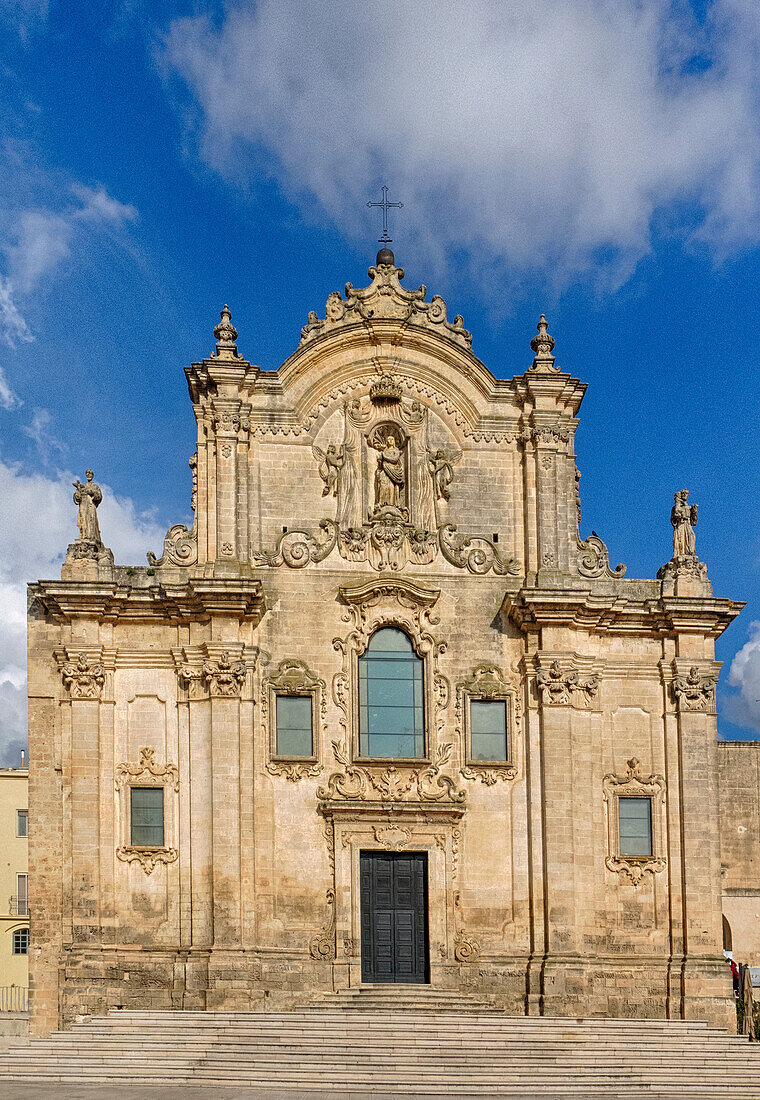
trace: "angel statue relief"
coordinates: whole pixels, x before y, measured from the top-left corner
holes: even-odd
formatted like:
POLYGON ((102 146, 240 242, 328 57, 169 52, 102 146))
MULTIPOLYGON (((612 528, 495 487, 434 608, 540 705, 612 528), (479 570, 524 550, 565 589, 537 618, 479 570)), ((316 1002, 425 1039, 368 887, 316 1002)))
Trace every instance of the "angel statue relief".
POLYGON ((389 430, 375 444, 379 451, 375 482, 375 508, 390 506, 397 509, 401 507, 401 496, 406 480, 401 442, 393 431, 389 430))
POLYGON ((448 501, 450 497, 450 486, 453 479, 453 471, 451 463, 443 450, 427 451, 428 469, 433 482, 434 495, 436 500, 441 499, 448 501))
POLYGON ((327 447, 326 453, 314 445, 313 450, 319 462, 319 473, 324 483, 323 496, 337 496, 341 472, 345 462, 344 448, 332 444, 327 447))
POLYGON ((697 522, 698 516, 698 506, 694 504, 688 505, 688 490, 683 490, 675 493, 674 504, 671 511, 671 521, 673 528, 673 536, 674 558, 695 556, 695 534, 693 529, 697 522))
POLYGON ((102 500, 102 492, 99 486, 93 481, 94 473, 89 468, 86 472, 86 483, 81 483, 78 479, 73 483, 75 490, 73 497, 74 503, 78 505, 77 525, 79 529, 79 540, 92 542, 102 545, 102 541, 97 514, 97 508, 102 500))

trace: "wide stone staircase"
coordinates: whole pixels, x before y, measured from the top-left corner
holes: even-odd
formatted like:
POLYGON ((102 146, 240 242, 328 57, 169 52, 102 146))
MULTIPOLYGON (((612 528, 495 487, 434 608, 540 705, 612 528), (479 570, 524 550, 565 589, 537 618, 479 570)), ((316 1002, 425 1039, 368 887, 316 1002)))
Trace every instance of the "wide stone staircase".
POLYGON ((695 1100, 756 1100, 760 1097, 760 1045, 697 1022, 643 1020, 512 1017, 501 1014, 488 1001, 431 991, 381 987, 324 996, 300 1010, 283 1012, 177 1012, 120 1010, 4 1053, 0 1066, 0 1096, 12 1096, 11 1082, 152 1086, 160 1097, 160 1086, 230 1086, 259 1090, 262 1098, 340 1097, 344 1100, 389 1097, 443 1098, 518 1097, 603 1097, 614 1100, 644 1097, 695 1100))

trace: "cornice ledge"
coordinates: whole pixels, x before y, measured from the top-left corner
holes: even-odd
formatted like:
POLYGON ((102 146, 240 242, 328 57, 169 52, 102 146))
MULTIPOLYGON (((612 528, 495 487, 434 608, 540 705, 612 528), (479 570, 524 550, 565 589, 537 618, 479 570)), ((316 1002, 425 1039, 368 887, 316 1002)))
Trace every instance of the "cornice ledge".
POLYGON ((164 619, 183 620, 206 618, 213 614, 233 616, 258 623, 267 609, 260 581, 247 579, 200 579, 178 584, 155 584, 148 587, 136 587, 108 582, 93 582, 39 581, 29 586, 30 593, 56 621, 70 621, 77 618, 148 620, 164 619))
POLYGON ((430 801, 386 801, 321 799, 318 804, 318 812, 325 817, 340 818, 351 821, 376 820, 389 824, 395 819, 413 816, 416 821, 421 823, 433 820, 439 822, 458 822, 464 815, 467 809, 463 804, 442 803, 430 801))
POLYGON ((361 606, 375 601, 386 594, 400 600, 405 599, 419 607, 432 608, 440 596, 441 589, 428 589, 404 578, 373 580, 358 586, 339 587, 341 601, 350 606, 361 606))
POLYGON ((572 625, 596 633, 633 633, 643 630, 668 635, 688 630, 718 637, 745 606, 742 602, 710 597, 696 598, 677 597, 654 599, 637 599, 614 593, 596 593, 590 588, 560 589, 522 588, 515 593, 506 592, 502 605, 502 614, 523 631, 530 632, 549 625, 572 625))

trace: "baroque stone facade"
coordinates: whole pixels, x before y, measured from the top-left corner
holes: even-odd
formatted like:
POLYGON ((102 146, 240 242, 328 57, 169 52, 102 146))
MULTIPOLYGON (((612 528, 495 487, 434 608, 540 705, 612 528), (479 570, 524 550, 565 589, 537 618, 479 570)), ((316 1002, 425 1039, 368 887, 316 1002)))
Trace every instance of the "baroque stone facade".
POLYGON ((413 949, 425 953, 419 974, 434 987, 479 992, 513 1013, 701 1018, 729 1027, 733 1012, 721 940, 714 642, 742 605, 714 595, 692 543, 696 510, 679 494, 673 558, 657 580, 627 579, 595 532, 582 539, 574 439, 585 385, 559 367, 543 315, 525 369, 500 381, 474 356, 461 316, 449 321, 443 299, 402 288, 403 272, 384 249, 366 287, 329 295, 324 319, 310 313, 297 350, 276 372, 264 372, 243 358, 227 306, 216 329, 216 353, 185 369, 199 437, 191 462, 193 523, 174 525, 146 567, 117 567, 100 539, 92 477, 80 487, 80 539, 70 547, 60 578, 30 586, 29 641, 32 952, 32 1027, 37 1034, 116 1005, 213 1010, 284 1006, 367 980, 369 936, 363 905, 382 860, 408 854, 423 862, 413 949), (425 718, 420 749, 397 758, 366 753, 359 680, 374 637, 399 632, 420 675, 414 706, 425 718), (621 851, 620 804, 628 797, 649 814, 647 851, 621 851), (292 728, 307 747, 284 752, 277 732, 291 699, 311 718, 292 728), (474 751, 485 712, 504 722, 501 750, 474 751), (135 793, 162 813, 160 833, 140 832, 135 793))

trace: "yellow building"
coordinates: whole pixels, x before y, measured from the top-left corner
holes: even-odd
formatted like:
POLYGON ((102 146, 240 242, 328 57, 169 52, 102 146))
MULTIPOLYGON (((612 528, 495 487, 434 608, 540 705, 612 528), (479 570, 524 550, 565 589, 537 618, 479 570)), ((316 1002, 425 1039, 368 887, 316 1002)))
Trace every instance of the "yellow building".
POLYGON ((28 984, 29 922, 28 888, 28 768, 0 769, 0 1011, 25 1009, 28 984))

